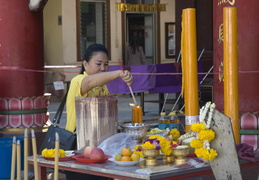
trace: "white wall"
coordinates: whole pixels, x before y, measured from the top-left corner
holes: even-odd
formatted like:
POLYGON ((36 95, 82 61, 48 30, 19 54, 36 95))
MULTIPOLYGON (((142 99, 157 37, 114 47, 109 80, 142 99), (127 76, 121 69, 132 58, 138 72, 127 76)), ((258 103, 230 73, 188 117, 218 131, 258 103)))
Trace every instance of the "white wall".
POLYGON ((61 4, 61 0, 49 0, 45 7, 44 8, 43 14, 44 30, 44 58, 45 64, 50 65, 63 64, 63 56, 62 37, 62 25, 58 25, 58 16, 61 16, 62 14, 61 4))
POLYGON ((113 65, 118 64, 118 58, 120 58, 122 62, 122 50, 124 49, 122 46, 122 42, 121 19, 121 12, 119 11, 117 11, 116 3, 121 1, 117 0, 111 0, 111 10, 110 8, 111 14, 111 20, 110 18, 111 24, 111 50, 113 50, 109 53, 111 53, 111 60, 110 64, 113 65))
MULTIPOLYGON (((48 64, 53 65, 81 65, 81 62, 77 62, 77 44, 76 40, 77 36, 76 27, 76 0, 49 0, 47 4, 44 9, 44 18, 47 20, 43 22, 47 24, 49 29, 44 28, 45 34, 45 60, 48 64), (57 26, 57 16, 62 14, 62 26, 57 26), (47 35, 51 36, 52 38, 48 37, 47 35)), ((116 3, 120 3, 120 0, 111 0, 110 11, 111 15, 110 20, 111 26, 110 35, 111 41, 111 58, 110 65, 118 65, 118 58, 122 59, 122 52, 125 47, 122 47, 122 37, 121 24, 121 12, 117 10, 116 3)), ((166 4, 166 11, 161 13, 161 18, 160 22, 161 32, 160 36, 161 42, 161 47, 155 47, 160 48, 161 54, 161 62, 164 63, 174 61, 171 59, 166 59, 165 56, 165 22, 175 22, 175 0, 161 0, 160 3, 162 4, 166 4)), ((73 73, 66 73, 67 79, 68 81, 79 72, 79 69, 65 69, 65 71, 69 71, 73 73)))
POLYGON ((62 27, 63 37, 63 49, 64 63, 67 64, 74 64, 77 60, 77 53, 76 34, 76 1, 74 0, 62 0, 62 9, 63 23, 62 27))
POLYGON ((160 22, 161 32, 160 37, 161 41, 161 45, 160 49, 161 53, 161 63, 168 63, 173 61, 176 59, 167 59, 165 55, 165 36, 165 22, 175 22, 175 0, 161 0, 160 3, 163 4, 167 4, 166 6, 166 10, 165 12, 161 12, 161 18, 160 22))

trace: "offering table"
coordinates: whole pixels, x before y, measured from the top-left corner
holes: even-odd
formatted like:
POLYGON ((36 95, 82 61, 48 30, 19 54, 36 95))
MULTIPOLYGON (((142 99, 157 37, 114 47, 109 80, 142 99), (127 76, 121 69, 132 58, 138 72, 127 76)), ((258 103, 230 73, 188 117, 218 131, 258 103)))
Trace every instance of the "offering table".
MULTIPOLYGON (((70 160, 72 161, 67 161, 59 162, 59 170, 71 171, 75 172, 95 175, 119 179, 145 179, 149 180, 154 179, 181 179, 191 177, 199 176, 209 174, 213 174, 209 164, 206 164, 201 167, 197 168, 188 164, 183 164, 178 166, 171 164, 163 164, 162 160, 159 160, 158 166, 154 166, 146 167, 143 165, 131 166, 126 167, 117 165, 113 162, 108 160, 103 163, 80 163, 74 160, 70 160)), ((54 168, 54 161, 45 160, 44 158, 39 156, 38 158, 39 176, 39 180, 47 180, 47 168, 54 168)), ((240 163, 241 168, 243 167, 247 167, 259 165, 258 158, 257 161, 253 162, 241 160, 240 163)), ((28 159, 30 165, 33 165, 33 158, 31 155, 28 159)), ((192 157, 191 159, 197 159, 192 157)))

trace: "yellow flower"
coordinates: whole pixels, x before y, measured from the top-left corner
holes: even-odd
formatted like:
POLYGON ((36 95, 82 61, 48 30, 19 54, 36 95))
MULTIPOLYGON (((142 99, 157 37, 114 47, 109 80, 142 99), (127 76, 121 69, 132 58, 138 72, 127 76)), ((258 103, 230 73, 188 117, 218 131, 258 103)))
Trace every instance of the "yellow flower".
POLYGON ((59 149, 59 157, 66 157, 66 153, 65 152, 63 149, 59 149))
MULTIPOLYGON (((42 156, 45 157, 53 157, 54 159, 55 155, 55 149, 49 149, 45 148, 42 152, 42 156)), ((64 150, 63 149, 59 149, 59 157, 65 157, 66 155, 64 150)))
POLYGON ((180 131, 179 133, 178 129, 175 128, 171 130, 170 133, 173 137, 173 140, 178 141, 178 139, 180 136, 180 131))
POLYGON ((156 148, 156 145, 152 144, 148 141, 144 143, 142 147, 145 149, 152 149, 156 148))
POLYGON ((142 151, 138 151, 138 149, 142 147, 141 145, 138 145, 134 147, 134 152, 135 154, 139 154, 141 159, 142 158, 144 157, 142 151))
POLYGON ((195 148, 195 153, 197 156, 198 157, 202 158, 208 161, 214 160, 217 156, 218 155, 216 151, 217 150, 212 149, 208 150, 204 148, 197 148, 196 150, 195 148))
POLYGON ((165 155, 171 155, 173 150, 172 149, 170 142, 171 141, 166 141, 162 147, 161 148, 162 153, 165 155))
POLYGON ((214 139, 215 137, 215 132, 210 129, 205 129, 207 130, 201 130, 198 134, 198 138, 202 140, 205 140, 210 141, 214 139))
POLYGON ((205 130, 206 126, 205 124, 201 123, 195 123, 191 125, 191 130, 194 132, 200 132, 201 130, 205 130))
POLYGON ((208 150, 204 148, 196 148, 195 151, 195 155, 196 153, 197 157, 201 157, 201 159, 206 152, 208 150))
POLYGON ((216 156, 217 158, 217 154, 216 150, 212 149, 208 150, 207 152, 203 157, 204 159, 210 161, 215 159, 216 156))
POLYGON ((193 148, 201 148, 203 145, 203 141, 199 139, 194 139, 190 142, 190 146, 193 148))
POLYGON ((161 152, 165 155, 171 155, 172 153, 172 149, 171 142, 164 137, 159 135, 153 135, 155 136, 150 136, 149 140, 150 139, 155 139, 155 138, 159 140, 161 142, 159 143, 161 146, 161 152))

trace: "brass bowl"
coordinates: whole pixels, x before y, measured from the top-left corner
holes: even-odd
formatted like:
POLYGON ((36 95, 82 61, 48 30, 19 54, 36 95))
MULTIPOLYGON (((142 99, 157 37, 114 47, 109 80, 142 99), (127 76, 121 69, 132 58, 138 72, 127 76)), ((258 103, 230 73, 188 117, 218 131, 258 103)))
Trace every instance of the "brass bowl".
POLYGON ((175 161, 175 156, 173 155, 169 155, 167 156, 163 156, 163 161, 166 163, 171 163, 175 161))
POLYGON ((187 161, 186 157, 189 153, 189 146, 183 145, 179 146, 175 147, 177 148, 173 148, 173 152, 172 154, 176 157, 175 162, 175 164, 182 164, 186 162, 187 161))
POLYGON ((177 148, 173 148, 173 155, 177 157, 186 157, 189 153, 189 146, 183 145, 179 146, 175 147, 177 148))
POLYGON ((149 157, 156 157, 160 154, 160 150, 152 149, 146 149, 142 148, 142 150, 143 156, 148 158, 149 157))

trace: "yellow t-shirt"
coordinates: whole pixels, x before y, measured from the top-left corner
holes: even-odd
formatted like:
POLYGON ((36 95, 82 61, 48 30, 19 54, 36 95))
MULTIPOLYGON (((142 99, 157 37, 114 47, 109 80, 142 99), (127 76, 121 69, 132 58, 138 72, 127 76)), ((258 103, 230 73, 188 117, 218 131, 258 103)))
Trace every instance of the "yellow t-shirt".
POLYGON ((98 87, 96 87, 92 89, 86 93, 85 94, 81 94, 81 85, 82 81, 88 74, 84 72, 84 74, 80 74, 74 77, 71 81, 69 91, 67 97, 66 103, 67 119, 66 127, 65 129, 69 131, 74 132, 74 131, 76 127, 76 118, 75 101, 75 97, 89 97, 104 96, 109 94, 109 92, 107 86, 105 85, 98 87))

